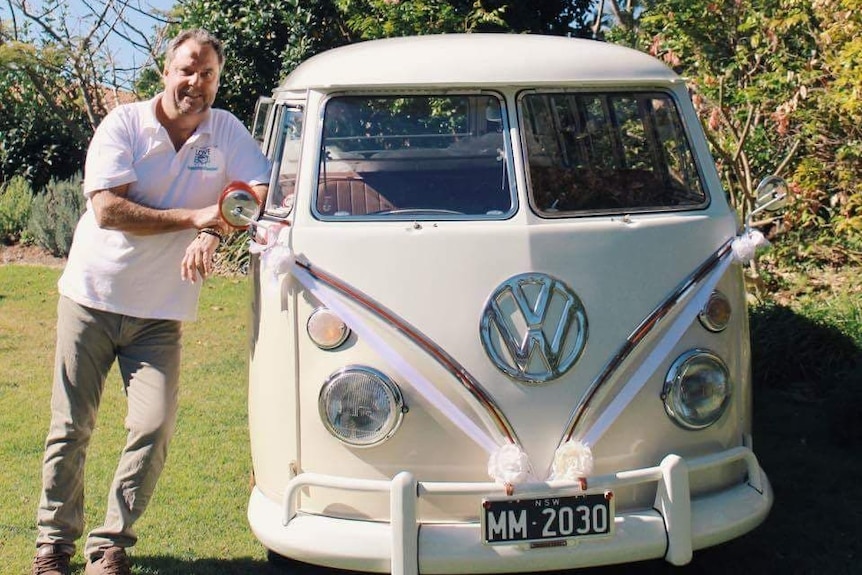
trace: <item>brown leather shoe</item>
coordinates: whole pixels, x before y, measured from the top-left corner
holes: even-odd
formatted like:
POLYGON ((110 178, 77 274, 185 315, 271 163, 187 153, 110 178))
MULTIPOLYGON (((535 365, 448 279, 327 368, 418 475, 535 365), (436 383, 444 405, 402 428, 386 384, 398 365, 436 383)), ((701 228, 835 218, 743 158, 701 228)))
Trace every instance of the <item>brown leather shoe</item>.
POLYGON ((85 569, 85 575, 131 575, 131 568, 130 561, 123 548, 114 546, 106 549, 101 557, 89 560, 85 569))
POLYGON ((32 575, 71 575, 70 561, 75 549, 73 545, 63 544, 41 544, 37 549, 32 568, 32 575))

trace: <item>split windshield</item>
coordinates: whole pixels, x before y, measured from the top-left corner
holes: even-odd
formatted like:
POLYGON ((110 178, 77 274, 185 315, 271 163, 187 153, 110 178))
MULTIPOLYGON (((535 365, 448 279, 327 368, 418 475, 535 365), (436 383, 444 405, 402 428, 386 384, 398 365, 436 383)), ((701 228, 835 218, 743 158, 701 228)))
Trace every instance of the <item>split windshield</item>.
MULTIPOLYGON (((512 154, 502 97, 495 93, 482 94, 335 96, 326 100, 322 122, 322 135, 312 212, 323 220, 390 219, 504 219, 517 209, 512 154)), ((530 208, 539 215, 548 218, 705 208, 708 202, 676 104, 670 95, 657 92, 528 92, 520 94, 518 105, 521 144, 524 151, 530 208)), ((278 167, 279 185, 270 196, 270 213, 286 215, 292 210, 299 157, 302 109, 289 107, 280 112, 282 151, 278 167)))

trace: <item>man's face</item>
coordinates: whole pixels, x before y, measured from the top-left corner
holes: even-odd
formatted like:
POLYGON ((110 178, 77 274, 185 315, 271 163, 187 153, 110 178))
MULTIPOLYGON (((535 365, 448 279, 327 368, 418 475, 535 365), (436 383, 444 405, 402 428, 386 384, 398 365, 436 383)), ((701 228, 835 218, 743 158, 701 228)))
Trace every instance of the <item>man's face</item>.
POLYGON ((165 89, 164 106, 170 116, 188 116, 206 113, 213 103, 218 89, 220 70, 217 53, 208 45, 202 45, 190 38, 178 46, 171 62, 166 65, 163 75, 165 89))

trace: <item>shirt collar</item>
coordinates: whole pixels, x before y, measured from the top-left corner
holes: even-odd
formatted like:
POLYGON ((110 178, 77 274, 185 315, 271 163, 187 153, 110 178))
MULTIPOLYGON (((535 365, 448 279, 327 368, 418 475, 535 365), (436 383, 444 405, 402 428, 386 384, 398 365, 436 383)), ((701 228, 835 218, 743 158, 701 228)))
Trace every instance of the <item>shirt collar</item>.
MULTIPOLYGON (((144 119, 143 128, 146 130, 151 130, 155 132, 163 128, 157 117, 156 111, 156 107, 164 96, 164 92, 161 92, 148 101, 147 112, 144 119)), ((211 108, 206 117, 197 127, 193 136, 211 135, 213 122, 212 116, 213 116, 211 108)))

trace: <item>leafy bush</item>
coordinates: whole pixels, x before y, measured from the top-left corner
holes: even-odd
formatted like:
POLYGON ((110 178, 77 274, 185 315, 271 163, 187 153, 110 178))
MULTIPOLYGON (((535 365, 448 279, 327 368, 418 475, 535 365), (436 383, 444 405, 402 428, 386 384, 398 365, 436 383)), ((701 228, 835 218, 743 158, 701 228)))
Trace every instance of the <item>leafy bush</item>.
POLYGON ((67 180, 50 179, 43 192, 34 196, 28 228, 28 232, 36 244, 48 250, 56 257, 65 257, 69 253, 76 224, 85 209, 85 199, 81 190, 82 174, 79 172, 67 180))
POLYGON ((33 192, 28 182, 22 176, 16 176, 0 189, 0 242, 13 243, 20 239, 27 226, 33 199, 33 192))
POLYGON ((25 63, 16 60, 16 65, 0 66, 0 135, 0 181, 9 179, 16 175, 25 177, 31 182, 34 190, 38 190, 45 186, 50 176, 69 177, 81 166, 85 156, 86 146, 92 134, 82 107, 69 103, 63 105, 62 98, 53 92, 48 92, 57 97, 57 101, 46 102, 41 96, 41 91, 24 71, 25 63))

